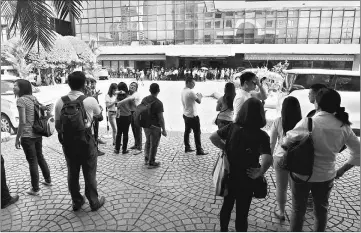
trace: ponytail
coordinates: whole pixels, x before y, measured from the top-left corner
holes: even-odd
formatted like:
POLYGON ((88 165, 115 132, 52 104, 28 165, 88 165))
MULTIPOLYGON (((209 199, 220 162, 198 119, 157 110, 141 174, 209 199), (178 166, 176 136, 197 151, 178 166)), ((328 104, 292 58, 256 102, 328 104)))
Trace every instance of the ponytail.
POLYGON ((343 107, 339 107, 335 114, 335 117, 342 122, 342 126, 345 125, 351 126, 349 125, 353 124, 349 121, 349 115, 346 111, 345 113, 345 108, 343 107))

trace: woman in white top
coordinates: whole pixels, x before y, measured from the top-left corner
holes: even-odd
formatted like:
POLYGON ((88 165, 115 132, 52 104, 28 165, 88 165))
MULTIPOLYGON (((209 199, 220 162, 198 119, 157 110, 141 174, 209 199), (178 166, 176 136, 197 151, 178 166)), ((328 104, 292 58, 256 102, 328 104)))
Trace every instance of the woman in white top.
POLYGON ((219 129, 231 123, 233 119, 233 102, 236 95, 234 83, 229 82, 225 84, 224 92, 224 96, 220 97, 217 102, 216 111, 219 111, 219 113, 216 120, 216 123, 219 129))
POLYGON ((281 117, 277 118, 273 123, 270 132, 270 139, 271 151, 273 155, 273 166, 275 171, 276 179, 276 195, 277 205, 274 209, 274 213, 276 217, 283 221, 285 220, 285 206, 287 199, 287 194, 289 171, 283 168, 283 159, 284 151, 281 147, 284 135, 290 130, 294 128, 297 123, 302 119, 300 104, 297 98, 290 96, 283 101, 281 113, 281 117), (277 140, 279 142, 275 148, 277 140))
MULTIPOLYGON (((354 166, 360 166, 360 141, 350 127, 349 117, 344 108, 340 106, 341 98, 338 92, 334 90, 324 88, 318 92, 316 98, 317 112, 312 118, 312 137, 314 145, 314 156, 313 174, 307 182, 301 181, 308 178, 297 174, 293 174, 291 182, 292 196, 292 213, 290 225, 290 231, 302 231, 303 222, 307 206, 307 198, 310 190, 313 196, 315 220, 313 231, 325 231, 327 223, 327 215, 329 204, 328 200, 333 186, 334 178, 338 179, 348 170, 354 166), (345 164, 336 170, 336 157, 340 150, 345 144, 349 150, 350 157, 345 164)), ((307 127, 308 119, 304 118, 298 123, 294 129, 287 132, 283 146, 287 147, 292 142, 300 140, 307 132, 307 127)))
POLYGON ((117 103, 116 97, 117 97, 116 93, 117 89, 117 85, 116 83, 112 83, 109 88, 107 95, 105 97, 105 101, 108 112, 108 119, 110 123, 112 130, 113 141, 113 145, 115 145, 116 135, 117 131, 116 118, 116 101, 117 103))

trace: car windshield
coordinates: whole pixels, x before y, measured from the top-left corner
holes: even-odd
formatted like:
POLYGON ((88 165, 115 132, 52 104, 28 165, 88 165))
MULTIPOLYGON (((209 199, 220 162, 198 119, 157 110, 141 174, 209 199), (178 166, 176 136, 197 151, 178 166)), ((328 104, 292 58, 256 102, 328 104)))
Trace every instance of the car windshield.
POLYGON ((303 87, 305 89, 309 89, 312 85, 317 83, 326 85, 326 86, 330 87, 332 82, 332 77, 331 75, 321 74, 291 74, 289 75, 291 80, 295 79, 293 83, 293 85, 295 85, 303 87))
POLYGON ((13 82, 1 81, 1 95, 9 95, 14 94, 13 90, 14 84, 13 82))

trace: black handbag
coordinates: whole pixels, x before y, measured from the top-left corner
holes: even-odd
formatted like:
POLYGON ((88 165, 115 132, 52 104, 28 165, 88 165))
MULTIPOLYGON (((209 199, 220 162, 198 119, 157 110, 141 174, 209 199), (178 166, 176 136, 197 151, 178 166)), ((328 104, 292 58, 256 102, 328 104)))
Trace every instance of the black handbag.
POLYGON ((268 186, 267 179, 263 176, 261 176, 257 178, 254 180, 253 194, 253 198, 254 197, 258 199, 261 199, 266 198, 266 197, 268 193, 268 186))

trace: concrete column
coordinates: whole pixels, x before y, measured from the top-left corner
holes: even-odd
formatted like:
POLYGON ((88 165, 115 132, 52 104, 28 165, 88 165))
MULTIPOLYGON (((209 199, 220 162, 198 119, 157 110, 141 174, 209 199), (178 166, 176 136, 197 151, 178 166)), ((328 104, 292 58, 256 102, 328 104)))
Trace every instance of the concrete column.
POLYGON ((354 58, 352 70, 355 71, 359 71, 360 69, 360 54, 356 54, 355 56, 354 54, 354 58))

